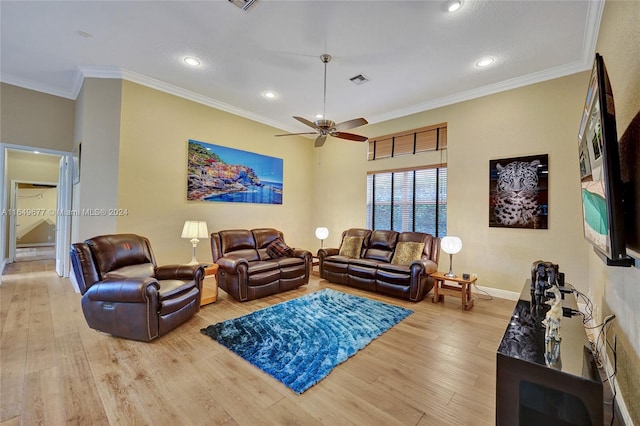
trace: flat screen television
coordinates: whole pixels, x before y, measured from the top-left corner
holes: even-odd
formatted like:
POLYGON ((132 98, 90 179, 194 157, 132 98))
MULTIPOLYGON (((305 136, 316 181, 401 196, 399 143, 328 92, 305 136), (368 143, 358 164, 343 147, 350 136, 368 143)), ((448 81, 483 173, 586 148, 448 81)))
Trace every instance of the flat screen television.
POLYGON ((602 56, 596 53, 580 127, 578 138, 584 237, 594 246, 596 252, 611 266, 631 266, 634 260, 626 255, 624 223, 624 212, 622 186, 613 94, 608 76, 602 56))

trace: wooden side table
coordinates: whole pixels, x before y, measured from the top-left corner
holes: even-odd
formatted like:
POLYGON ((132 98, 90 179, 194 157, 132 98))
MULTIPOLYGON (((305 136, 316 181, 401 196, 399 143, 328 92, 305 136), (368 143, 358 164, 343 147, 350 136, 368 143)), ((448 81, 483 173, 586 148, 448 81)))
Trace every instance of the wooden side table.
POLYGON ((454 277, 449 277, 445 276, 445 272, 438 271, 430 275, 435 279, 433 303, 438 303, 444 300, 444 295, 449 295, 459 297, 461 298, 462 310, 469 310, 473 307, 474 299, 471 291, 471 287, 477 280, 477 276, 473 276, 468 279, 464 279, 460 276, 454 277), (445 281, 455 282, 457 285, 446 284, 445 281))
POLYGON ((204 268, 205 274, 205 279, 203 280, 203 284, 201 296, 201 300, 200 307, 214 302, 217 300, 218 294, 217 275, 219 264, 212 264, 204 268))

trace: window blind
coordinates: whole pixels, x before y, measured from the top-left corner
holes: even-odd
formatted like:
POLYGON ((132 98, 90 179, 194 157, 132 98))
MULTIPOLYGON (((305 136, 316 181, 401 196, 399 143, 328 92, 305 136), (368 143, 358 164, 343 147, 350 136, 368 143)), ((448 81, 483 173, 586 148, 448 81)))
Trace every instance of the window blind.
POLYGON ((446 149, 447 145, 447 127, 446 123, 443 123, 426 127, 373 138, 369 138, 368 161, 399 156, 402 155, 409 155, 421 152, 446 149))
POLYGON ((447 169, 445 164, 437 167, 392 171, 367 174, 367 228, 372 229, 391 229, 400 232, 409 231, 424 232, 436 236, 446 236, 447 217, 447 169))

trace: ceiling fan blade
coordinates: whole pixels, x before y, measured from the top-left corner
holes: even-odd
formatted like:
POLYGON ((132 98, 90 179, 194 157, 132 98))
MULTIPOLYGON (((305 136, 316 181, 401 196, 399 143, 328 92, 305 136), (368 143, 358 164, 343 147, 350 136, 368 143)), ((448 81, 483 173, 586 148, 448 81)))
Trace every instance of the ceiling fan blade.
POLYGON ((301 135, 310 135, 319 133, 317 132, 302 132, 300 133, 293 133, 281 134, 273 135, 277 137, 284 136, 301 135))
POLYGON ((326 140, 327 136, 326 134, 320 134, 316 139, 314 145, 314 147, 322 147, 324 144, 326 140))
POLYGON ((368 124, 367 120, 363 118, 358 118, 339 123, 335 125, 335 129, 338 131, 350 129, 364 125, 368 124))
POLYGON ((368 140, 368 137, 363 136, 345 132, 334 132, 330 135, 339 138, 344 139, 361 142, 364 142, 368 140))
POLYGON ((314 123, 304 118, 296 116, 293 116, 293 118, 297 120, 306 125, 315 129, 318 129, 318 126, 314 123))

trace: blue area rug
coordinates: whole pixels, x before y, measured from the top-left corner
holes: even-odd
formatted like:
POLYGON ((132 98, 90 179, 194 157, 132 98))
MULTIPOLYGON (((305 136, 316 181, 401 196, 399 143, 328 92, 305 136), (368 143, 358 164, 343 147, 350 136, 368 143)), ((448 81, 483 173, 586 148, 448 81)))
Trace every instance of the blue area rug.
POLYGON ((244 316, 212 325, 201 331, 246 360, 283 383, 298 394, 303 392, 327 376, 334 367, 343 362, 384 332, 411 314, 411 310, 327 289, 260 310, 244 316))

